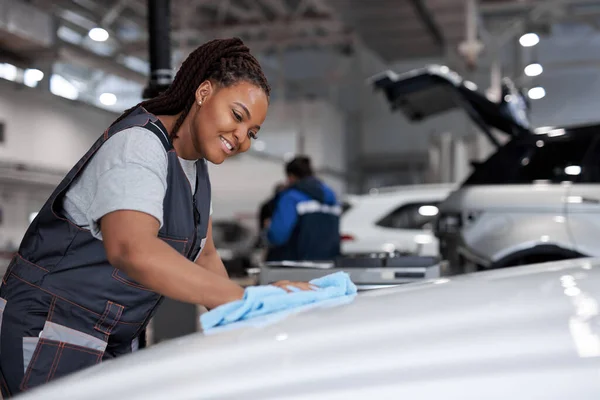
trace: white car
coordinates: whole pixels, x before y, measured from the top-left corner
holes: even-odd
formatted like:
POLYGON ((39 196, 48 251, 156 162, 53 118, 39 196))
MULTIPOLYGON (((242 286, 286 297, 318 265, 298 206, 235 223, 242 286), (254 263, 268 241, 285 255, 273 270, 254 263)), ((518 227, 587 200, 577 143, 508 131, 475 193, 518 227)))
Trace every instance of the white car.
POLYGON ((290 313, 275 314, 217 329, 211 334, 195 334, 151 347, 135 354, 112 360, 37 388, 19 398, 23 400, 95 400, 118 399, 138 400, 245 399, 319 400, 406 399, 456 400, 559 399, 598 400, 600 396, 600 259, 579 259, 490 271, 414 283, 391 289, 376 290, 319 304, 290 313))
POLYGON ((395 253, 428 256, 438 256, 438 241, 432 233, 433 222, 438 213, 437 205, 447 198, 455 186, 451 184, 439 184, 437 185, 416 185, 373 190, 371 194, 347 196, 345 203, 346 210, 341 218, 340 225, 342 244, 341 252, 345 255, 350 255, 376 253, 395 253))

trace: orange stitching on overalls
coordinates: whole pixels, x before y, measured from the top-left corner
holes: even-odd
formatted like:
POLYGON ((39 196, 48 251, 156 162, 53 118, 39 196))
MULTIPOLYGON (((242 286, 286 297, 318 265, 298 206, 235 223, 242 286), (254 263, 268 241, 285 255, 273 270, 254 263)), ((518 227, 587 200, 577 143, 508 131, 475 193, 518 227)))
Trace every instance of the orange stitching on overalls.
POLYGON ((45 268, 40 266, 24 258, 18 253, 15 255, 27 263, 32 265, 46 272, 50 272, 45 268))
POLYGON ((109 333, 107 334, 110 335, 116 324, 119 320, 122 314, 124 307, 120 305, 112 303, 118 307, 117 315, 115 317, 112 324, 111 325, 108 329, 109 333))
POLYGON ((52 299, 49 311, 47 318, 47 320, 51 322, 52 320, 54 310, 56 303, 56 296, 53 296, 52 299))
POLYGON ((4 374, 0 374, 0 383, 5 390, 7 396, 10 397, 12 396, 11 392, 8 386, 4 377, 4 374))
POLYGON ((11 260, 2 278, 2 282, 5 284, 7 284, 7 280, 6 280, 10 274, 16 262, 16 254, 11 260))
POLYGON ((28 366, 27 371, 20 386, 22 390, 28 389, 28 384, 33 367, 35 364, 45 341, 43 338, 40 338, 37 345, 31 360, 28 366))
POLYGON ((147 291, 151 292, 155 292, 154 291, 138 284, 133 283, 128 281, 124 278, 118 275, 119 271, 121 271, 116 268, 115 268, 112 275, 113 278, 125 284, 138 289, 147 291))
POLYGON ((105 310, 100 319, 94 327, 95 329, 100 330, 101 325, 103 324, 109 312, 112 302, 108 300, 108 304, 105 310))
MULTIPOLYGON (((94 315, 100 317, 101 315, 73 302, 46 290, 21 278, 13 273, 10 275, 21 281, 27 284, 45 292, 58 298, 64 301, 80 308, 84 310, 89 312, 94 315)), ((133 325, 140 325, 144 323, 142 322, 129 322, 119 321, 120 324, 133 325)))
POLYGON ((82 347, 82 346, 75 345, 65 342, 63 342, 63 347, 69 349, 74 350, 92 355, 101 355, 105 352, 98 351, 94 349, 82 347))
POLYGON ((100 145, 84 158, 81 160, 82 162, 80 166, 75 173, 74 176, 63 190, 61 190, 53 200, 50 205, 50 209, 53 214, 57 219, 62 220, 67 222, 74 227, 81 231, 90 232, 90 230, 78 226, 71 221, 66 218, 61 218, 63 217, 58 216, 54 210, 54 203, 59 195, 65 191, 78 175, 82 168, 86 165, 88 161, 101 147, 105 140, 100 144, 100 145))
POLYGON ((58 367, 60 360, 62 356, 63 344, 64 343, 60 342, 59 341, 58 346, 53 362, 49 371, 46 379, 46 383, 49 382, 58 367))
MULTIPOLYGON (((113 322, 105 331, 100 325, 102 324, 97 324, 99 325, 94 328, 104 333, 109 336, 112 332, 113 329, 120 317, 124 308, 124 307, 118 304, 109 301, 109 305, 106 310, 111 310, 113 305, 118 306, 118 310, 116 316, 113 320, 113 322)), ((104 320, 101 322, 104 323, 104 320)))

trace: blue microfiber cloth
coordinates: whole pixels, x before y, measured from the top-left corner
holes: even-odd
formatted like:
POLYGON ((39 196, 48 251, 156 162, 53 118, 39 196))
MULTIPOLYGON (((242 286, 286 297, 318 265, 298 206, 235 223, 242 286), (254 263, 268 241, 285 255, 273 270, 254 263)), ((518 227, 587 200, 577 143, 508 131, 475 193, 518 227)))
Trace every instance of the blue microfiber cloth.
POLYGON ((297 289, 290 293, 281 288, 272 285, 262 286, 254 286, 246 288, 243 299, 225 304, 201 315, 200 319, 203 330, 227 324, 294 308, 305 305, 339 297, 356 294, 358 290, 346 272, 337 272, 309 282, 317 288, 311 291, 304 291, 297 289))

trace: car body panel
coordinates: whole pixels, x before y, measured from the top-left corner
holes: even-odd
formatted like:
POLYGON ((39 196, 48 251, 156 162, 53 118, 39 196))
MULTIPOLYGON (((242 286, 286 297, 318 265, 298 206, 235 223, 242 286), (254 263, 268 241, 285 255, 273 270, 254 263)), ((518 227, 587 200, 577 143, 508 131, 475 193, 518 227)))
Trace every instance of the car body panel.
POLYGON ((474 263, 481 267, 487 268, 515 253, 541 245, 552 245, 570 251, 579 251, 572 239, 566 221, 566 198, 570 185, 556 184, 539 184, 537 185, 514 185, 466 186, 454 192, 440 206, 440 218, 450 215, 459 215, 462 221, 461 229, 453 232, 446 232, 438 230, 437 234, 445 242, 444 257, 452 263, 464 264, 466 262, 474 263), (460 255, 467 260, 459 260, 460 255))
POLYGON ((354 240, 342 240, 342 255, 390 252, 397 251, 401 253, 415 254, 425 256, 437 256, 439 252, 437 240, 430 229, 398 229, 376 225, 381 219, 403 205, 412 203, 429 202, 438 204, 445 199, 456 185, 419 185, 400 187, 375 194, 364 195, 360 196, 354 195, 348 198, 348 203, 353 206, 341 216, 340 231, 342 235, 351 236, 354 240))
POLYGON ((600 392, 600 259, 578 259, 439 279, 369 292, 251 321, 173 340, 83 371, 25 394, 22 400, 89 399, 125 398, 133 400, 179 399, 364 399, 367 395, 375 398, 516 399, 597 399, 600 392))
POLYGON ((590 184, 576 183, 571 186, 568 191, 568 198, 567 215, 568 226, 575 247, 580 253, 592 256, 600 256, 600 248, 599 244, 600 236, 600 184, 590 184))

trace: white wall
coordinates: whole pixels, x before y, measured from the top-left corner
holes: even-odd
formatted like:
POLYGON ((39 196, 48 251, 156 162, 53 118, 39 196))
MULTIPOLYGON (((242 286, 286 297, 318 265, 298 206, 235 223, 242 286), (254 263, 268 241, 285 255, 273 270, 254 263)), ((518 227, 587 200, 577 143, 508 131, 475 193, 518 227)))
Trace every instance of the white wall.
POLYGON ((365 156, 376 155, 386 155, 411 151, 425 151, 428 147, 430 136, 434 134, 451 130, 457 135, 463 135, 469 133, 469 126, 465 115, 459 111, 453 111, 421 122, 413 123, 406 119, 400 111, 392 112, 382 92, 375 92, 371 86, 366 83, 367 78, 389 69, 400 74, 429 64, 442 63, 440 59, 422 59, 390 65, 386 64, 373 53, 367 50, 363 50, 359 58, 361 73, 356 77, 360 81, 355 94, 360 97, 359 111, 361 115, 361 123, 360 154, 365 156))
MULTIPOLYGON (((299 153, 298 144, 298 138, 301 134, 304 138, 304 153, 310 156, 315 170, 330 170, 344 174, 346 170, 346 129, 344 115, 339 109, 327 101, 319 100, 303 100, 291 102, 276 102, 271 104, 266 121, 261 129, 260 139, 266 143, 266 153, 282 158, 288 155, 299 153)), ((344 193, 346 189, 346 183, 339 175, 323 174, 319 176, 326 181, 338 193, 344 193)))
POLYGON ((37 188, 32 186, 20 185, 5 185, 0 185, 0 212, 1 216, 0 231, 0 249, 14 250, 18 247, 23 236, 29 224, 29 219, 30 213, 38 212, 53 190, 49 188, 37 188))
POLYGON ((340 172, 345 171, 345 149, 343 145, 345 137, 344 116, 335 106, 328 102, 320 100, 305 100, 290 102, 275 102, 270 106, 267 118, 260 132, 260 139, 266 142, 266 153, 273 155, 284 157, 287 153, 298 153, 298 138, 301 134, 305 137, 304 146, 304 152, 310 156, 316 169, 325 168, 330 168, 340 172))
POLYGON ((5 143, 0 144, 0 160, 16 162, 55 169, 66 170, 71 168, 116 117, 114 114, 79 103, 56 97, 50 94, 2 80, 0 80, 0 118, 5 124, 5 143))

